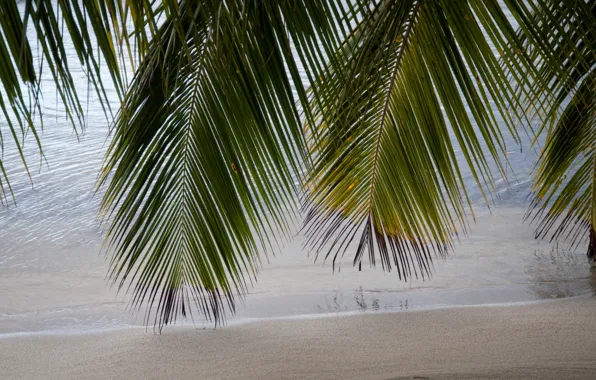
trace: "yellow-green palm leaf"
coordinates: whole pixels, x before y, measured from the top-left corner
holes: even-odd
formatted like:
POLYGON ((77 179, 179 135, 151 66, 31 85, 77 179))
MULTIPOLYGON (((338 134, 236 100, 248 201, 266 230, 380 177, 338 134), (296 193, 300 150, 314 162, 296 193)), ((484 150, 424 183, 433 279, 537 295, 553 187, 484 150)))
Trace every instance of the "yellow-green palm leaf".
POLYGON ((469 203, 460 168, 462 164, 469 166, 478 185, 485 191, 491 191, 494 185, 490 161, 496 162, 497 170, 504 176, 504 159, 503 133, 497 117, 502 116, 514 137, 518 138, 515 122, 525 116, 515 113, 522 101, 516 94, 516 88, 528 88, 532 75, 516 76, 521 82, 514 87, 491 45, 505 55, 514 55, 505 61, 514 62, 527 73, 533 73, 531 62, 521 49, 514 31, 497 1, 412 1, 379 1, 366 8, 350 37, 336 53, 313 87, 311 103, 317 122, 308 125, 314 162, 307 184, 307 227, 310 247, 337 260, 353 242, 355 251, 354 264, 359 264, 366 252, 373 266, 378 259, 385 270, 396 269, 402 278, 429 274, 433 254, 444 255, 458 229, 465 229, 466 211, 469 203), (465 158, 465 164, 456 160, 456 149, 460 149, 465 158))

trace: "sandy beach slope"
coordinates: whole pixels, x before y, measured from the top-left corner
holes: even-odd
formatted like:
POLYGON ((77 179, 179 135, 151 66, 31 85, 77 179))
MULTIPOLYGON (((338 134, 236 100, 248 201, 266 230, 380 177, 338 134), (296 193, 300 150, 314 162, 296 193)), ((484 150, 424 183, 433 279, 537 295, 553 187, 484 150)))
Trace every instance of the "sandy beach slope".
POLYGON ((578 298, 522 305, 456 308, 428 311, 374 314, 327 318, 292 320, 272 320, 214 329, 172 328, 159 335, 139 329, 85 335, 8 337, 0 338, 0 375, 1 379, 48 378, 96 379, 115 378, 137 379, 178 378, 209 379, 465 379, 545 379, 596 379, 596 298, 578 298))

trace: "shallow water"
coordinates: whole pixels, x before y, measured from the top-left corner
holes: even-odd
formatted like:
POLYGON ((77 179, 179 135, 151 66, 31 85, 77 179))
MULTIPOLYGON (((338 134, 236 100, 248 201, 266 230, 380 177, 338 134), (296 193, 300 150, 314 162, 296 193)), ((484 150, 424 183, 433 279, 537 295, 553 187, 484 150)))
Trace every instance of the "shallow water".
MULTIPOLYGON (((525 202, 530 186, 530 172, 537 156, 527 143, 522 151, 510 141, 509 159, 512 164, 509 187, 503 180, 499 180, 491 215, 483 204, 470 175, 466 176, 478 214, 469 236, 462 239, 448 260, 435 259, 433 279, 424 281, 420 279, 405 283, 399 281, 396 273, 385 273, 379 269, 370 269, 364 263, 362 273, 351 267, 351 257, 347 254, 340 272, 333 273, 331 266, 313 260, 302 248, 303 236, 299 235, 284 246, 270 262, 264 264, 258 280, 229 322, 253 319, 361 311, 365 312, 414 310, 459 305, 523 302, 590 294, 596 294, 596 276, 587 265, 584 250, 570 251, 533 240, 533 226, 521 222, 527 206, 525 202)), ((14 147, 6 146, 4 157, 14 189, 17 203, 0 209, 0 332, 81 331, 142 324, 142 316, 128 313, 126 295, 109 286, 105 277, 108 265, 100 252, 102 237, 97 215, 99 197, 94 195, 94 185, 109 138, 107 124, 100 107, 90 94, 88 122, 85 132, 77 137, 55 100, 55 90, 50 77, 43 78, 45 128, 41 136, 48 164, 41 165, 32 138, 27 141, 28 162, 34 170, 31 185, 21 166, 14 147)), ((74 73, 82 94, 87 94, 86 77, 81 71, 74 73)), ((6 126, 0 123, 5 136, 6 126)))

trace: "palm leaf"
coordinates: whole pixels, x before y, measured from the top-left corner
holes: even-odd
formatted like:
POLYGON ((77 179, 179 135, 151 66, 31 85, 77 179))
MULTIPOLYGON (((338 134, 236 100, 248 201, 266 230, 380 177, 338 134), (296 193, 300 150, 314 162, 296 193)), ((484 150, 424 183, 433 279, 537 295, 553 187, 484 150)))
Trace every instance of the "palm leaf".
POLYGON ((373 266, 379 257, 384 270, 396 269, 401 279, 429 275, 433 254, 444 256, 458 230, 466 231, 466 212, 472 208, 462 177, 461 163, 456 160, 456 149, 460 149, 473 176, 485 195, 494 188, 492 164, 501 176, 505 176, 505 149, 496 111, 505 121, 510 133, 518 140, 517 121, 524 117, 514 105, 523 103, 516 87, 511 84, 506 71, 511 65, 501 65, 490 45, 515 56, 507 61, 523 68, 524 76, 517 75, 521 88, 530 88, 533 70, 530 57, 523 53, 518 37, 498 4, 492 1, 382 1, 369 3, 350 37, 335 54, 313 88, 311 103, 317 122, 307 126, 312 137, 310 146, 315 161, 306 186, 306 197, 308 245, 318 253, 325 252, 325 258, 332 256, 334 264, 350 246, 355 248, 354 265, 359 265, 366 252, 373 266))
POLYGON ((102 206, 109 220, 108 249, 112 256, 110 278, 131 290, 133 308, 148 305, 145 320, 161 326, 173 322, 178 315, 187 316, 195 309, 218 324, 228 307, 233 311, 235 297, 246 293, 248 283, 258 270, 260 253, 274 250, 278 238, 289 234, 295 221, 296 199, 300 175, 308 163, 297 99, 307 99, 290 47, 289 36, 293 36, 302 54, 321 59, 323 48, 309 46, 312 40, 329 30, 328 45, 336 39, 336 28, 312 24, 312 17, 325 11, 327 4, 314 1, 297 10, 293 4, 231 1, 224 4, 215 2, 178 2, 176 18, 167 18, 149 41, 146 54, 131 84, 116 120, 114 135, 100 184, 107 184, 102 206))
POLYGON ((596 196, 595 176, 596 160, 595 152, 596 134, 596 55, 596 4, 588 2, 569 2, 553 3, 534 11, 534 17, 540 21, 544 35, 536 34, 533 38, 539 42, 544 52, 536 57, 541 68, 540 75, 548 85, 545 96, 534 101, 546 104, 546 115, 542 130, 547 136, 539 158, 534 188, 534 198, 527 216, 540 221, 536 233, 537 238, 567 239, 573 248, 589 238, 588 257, 593 261, 595 256, 596 196))
MULTIPOLYGON (((108 9, 119 1, 102 2, 86 1, 81 3, 62 0, 27 0, 19 5, 16 1, 1 1, 0 6, 0 77, 4 91, 0 93, 0 107, 5 118, 10 136, 25 168, 29 172, 23 150, 28 134, 32 134, 42 156, 43 152, 39 134, 43 127, 41 88, 40 83, 42 72, 48 72, 55 82, 57 98, 77 134, 85 124, 85 115, 82 102, 77 93, 70 69, 74 63, 84 67, 90 84, 97 94, 97 100, 103 109, 109 123, 112 113, 110 103, 115 100, 108 98, 104 81, 107 74, 118 95, 122 96, 124 84, 122 67, 117 62, 118 56, 110 25, 119 20, 108 16, 108 9), (79 62, 71 62, 65 49, 65 41, 70 41, 79 62), (38 60, 34 59, 31 45, 38 47, 38 60)), ((0 156, 0 202, 12 191, 3 161, 0 156)), ((0 135, 0 149, 4 148, 4 141, 0 135)))

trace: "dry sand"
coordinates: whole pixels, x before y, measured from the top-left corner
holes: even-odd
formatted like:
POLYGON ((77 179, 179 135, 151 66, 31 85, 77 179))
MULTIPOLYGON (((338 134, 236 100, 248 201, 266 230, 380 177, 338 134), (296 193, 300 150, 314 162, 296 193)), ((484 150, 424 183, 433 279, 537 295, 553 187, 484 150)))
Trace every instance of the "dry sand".
POLYGON ((157 378, 230 379, 478 379, 576 378, 596 379, 596 298, 578 298, 521 305, 455 308, 427 311, 374 314, 313 319, 263 321, 216 329, 173 328, 165 330, 161 336, 139 329, 73 336, 51 336, 4 337, 0 339, 0 379, 39 378, 102 379, 106 378, 149 379, 157 378))

